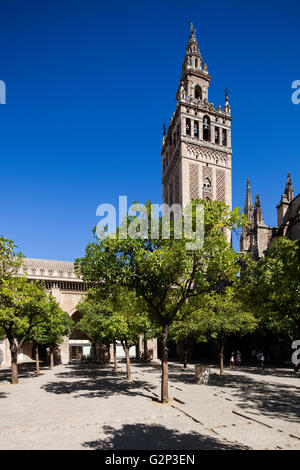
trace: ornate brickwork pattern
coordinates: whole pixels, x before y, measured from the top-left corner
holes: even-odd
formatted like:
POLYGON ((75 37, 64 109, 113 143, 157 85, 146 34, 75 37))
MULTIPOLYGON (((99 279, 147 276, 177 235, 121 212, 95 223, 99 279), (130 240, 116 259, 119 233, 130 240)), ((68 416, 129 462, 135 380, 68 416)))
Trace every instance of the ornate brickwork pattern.
POLYGON ((226 166, 228 161, 228 157, 226 152, 221 152, 219 151, 206 148, 201 148, 198 146, 190 144, 186 144, 187 154, 190 157, 195 158, 201 161, 205 161, 209 163, 217 164, 221 166, 226 166))
POLYGON ((210 181, 212 185, 212 179, 213 175, 212 168, 207 166, 203 166, 203 182, 207 177, 210 181))
POLYGON ((226 179, 225 178, 225 171, 223 170, 216 170, 216 200, 219 201, 226 202, 225 199, 226 190, 225 183, 226 179))
MULTIPOLYGON (((207 177, 210 181, 211 185, 211 191, 212 191, 212 186, 213 182, 212 179, 213 175, 213 171, 212 168, 205 166, 204 166, 202 170, 202 185, 204 181, 207 177)), ((207 198, 212 199, 213 197, 211 196, 213 196, 212 192, 211 193, 205 192, 207 193, 202 192, 202 196, 204 199, 207 198)))
POLYGON ((189 164, 189 184, 190 200, 195 199, 197 199, 199 195, 199 178, 198 165, 193 164, 189 164))

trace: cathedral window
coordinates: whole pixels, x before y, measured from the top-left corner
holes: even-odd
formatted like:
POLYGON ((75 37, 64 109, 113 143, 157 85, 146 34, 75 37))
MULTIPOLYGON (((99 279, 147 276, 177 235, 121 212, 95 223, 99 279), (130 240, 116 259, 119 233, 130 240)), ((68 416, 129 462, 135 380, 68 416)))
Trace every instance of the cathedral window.
POLYGON ((206 114, 203 118, 203 140, 208 141, 210 141, 210 119, 206 114))
POLYGON ((195 88, 195 99, 201 99, 202 101, 202 90, 200 86, 198 84, 195 88))
POLYGON ((222 129, 222 144, 223 146, 227 146, 227 131, 226 129, 222 129))
POLYGON ((198 121, 194 121, 194 136, 195 138, 199 138, 199 125, 198 121))
POLYGON ((186 120, 186 133, 187 135, 191 135, 191 121, 188 117, 186 120))
POLYGON ((211 182, 209 178, 205 178, 203 184, 203 198, 205 198, 212 194, 212 189, 211 182))
POLYGON ((220 140, 220 132, 219 127, 215 127, 215 143, 218 144, 219 144, 220 140))

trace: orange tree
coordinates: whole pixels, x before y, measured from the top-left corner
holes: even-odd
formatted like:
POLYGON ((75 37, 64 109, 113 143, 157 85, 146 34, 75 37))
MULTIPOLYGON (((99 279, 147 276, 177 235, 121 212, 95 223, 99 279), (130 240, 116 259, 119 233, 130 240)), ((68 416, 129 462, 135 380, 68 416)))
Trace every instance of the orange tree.
MULTIPOLYGON (((169 239, 165 237, 163 230, 166 224, 162 217, 157 224, 158 230, 154 238, 150 229, 154 223, 152 204, 148 202, 138 216, 127 217, 122 223, 115 236, 96 238, 95 242, 87 245, 84 257, 76 260, 76 269, 86 282, 93 283, 100 289, 110 286, 116 289, 123 285, 144 300, 149 317, 155 326, 159 326, 162 331, 161 352, 162 374, 161 399, 162 403, 168 402, 168 351, 167 344, 169 328, 188 299, 213 290, 225 279, 229 282, 235 279, 238 271, 237 255, 230 246, 228 232, 247 223, 239 209, 230 210, 225 203, 207 200, 203 201, 193 201, 190 209, 194 216, 200 203, 204 208, 204 242, 191 246, 191 240, 196 241, 186 230, 182 237, 178 239, 176 222, 171 219, 169 239), (126 238, 124 238, 124 225, 136 227, 136 234, 129 230, 126 238)), ((192 227, 195 228, 195 216, 192 220, 192 227)), ((181 222, 186 229, 186 218, 181 222)))

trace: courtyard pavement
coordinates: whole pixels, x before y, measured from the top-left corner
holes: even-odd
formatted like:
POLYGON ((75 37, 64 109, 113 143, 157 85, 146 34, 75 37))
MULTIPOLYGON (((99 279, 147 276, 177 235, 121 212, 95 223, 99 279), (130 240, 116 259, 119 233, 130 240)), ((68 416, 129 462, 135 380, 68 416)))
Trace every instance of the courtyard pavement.
POLYGON ((160 391, 160 363, 145 364, 136 362, 132 367, 133 380, 128 382, 125 378, 125 364, 120 364, 120 371, 116 375, 110 366, 101 367, 89 365, 60 365, 51 370, 43 366, 39 377, 34 374, 34 364, 21 366, 20 385, 9 385, 9 371, 0 368, 0 449, 148 449, 152 450, 199 449, 300 449, 300 376, 288 369, 268 369, 260 371, 254 368, 243 368, 239 370, 225 370, 224 376, 219 376, 213 368, 208 386, 193 383, 194 366, 190 365, 185 370, 180 363, 169 363, 169 384, 170 404, 162 405, 157 401, 160 391))

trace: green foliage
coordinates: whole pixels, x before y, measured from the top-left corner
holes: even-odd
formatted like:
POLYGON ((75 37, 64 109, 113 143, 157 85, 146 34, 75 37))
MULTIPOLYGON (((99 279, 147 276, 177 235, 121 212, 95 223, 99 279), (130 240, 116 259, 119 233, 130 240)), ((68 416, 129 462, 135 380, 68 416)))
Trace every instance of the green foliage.
POLYGON ((33 328, 30 335, 29 340, 40 344, 56 346, 62 343, 64 336, 68 335, 73 327, 74 323, 68 314, 62 310, 57 302, 54 297, 50 294, 47 300, 46 306, 47 314, 40 323, 33 328))
POLYGON ((15 340, 19 341, 24 340, 28 336, 32 329, 44 321, 48 314, 47 303, 47 298, 44 287, 38 283, 29 283, 25 277, 8 277, 0 282, 0 334, 4 335, 9 339, 10 343, 15 340))
POLYGON ((257 326, 257 321, 254 316, 250 311, 246 310, 242 303, 237 297, 235 287, 231 286, 227 286, 222 292, 216 292, 205 294, 199 298, 199 309, 193 313, 194 321, 198 324, 200 333, 206 332, 209 338, 217 340, 217 342, 223 341, 227 337, 234 334, 242 335, 253 332, 257 326))
POLYGON ((169 330, 169 337, 174 341, 182 341, 186 343, 193 340, 199 342, 207 342, 206 330, 204 328, 201 330, 202 325, 199 323, 199 319, 197 315, 197 311, 198 307, 194 305, 197 298, 196 299, 192 299, 186 304, 183 307, 176 317, 169 330))
POLYGON ((3 280, 16 274, 19 268, 23 262, 23 255, 19 252, 16 251, 16 246, 13 241, 7 239, 3 236, 0 236, 0 282, 3 280))
POLYGON ((258 318, 259 318, 262 329, 267 329, 279 335, 288 335, 292 338, 300 334, 300 246, 299 241, 292 241, 286 238, 279 238, 274 244, 267 255, 256 262, 248 259, 245 264, 245 269, 242 273, 241 280, 241 288, 240 293, 244 303, 255 311, 258 318))
POLYGON ((123 341, 127 341, 128 345, 135 345, 138 341, 138 336, 147 330, 149 322, 145 314, 141 314, 138 308, 139 306, 134 293, 125 288, 117 287, 103 297, 103 292, 98 289, 91 289, 78 306, 78 310, 83 314, 83 317, 75 327, 84 332, 92 342, 100 341, 107 344, 117 340, 123 341))
MULTIPOLYGON (((115 286, 116 290, 121 286, 134 293, 137 298, 143 300, 151 323, 162 330, 162 391, 161 398, 162 402, 168 401, 167 382, 168 368, 167 364, 168 356, 167 342, 168 330, 187 301, 204 293, 220 290, 224 282, 229 283, 234 281, 239 270, 238 257, 228 242, 232 230, 247 224, 247 221, 238 208, 231 212, 225 203, 207 200, 194 201, 185 210, 191 212, 195 217, 200 203, 204 208, 204 242, 191 249, 191 242, 196 242, 185 229, 185 236, 179 239, 177 235, 180 222, 186 230, 186 219, 171 221, 170 225, 163 217, 156 221, 152 216, 152 206, 149 201, 141 211, 142 217, 129 216, 121 225, 116 236, 99 239, 87 246, 84 257, 75 261, 76 272, 88 283, 92 283, 104 294, 115 286), (125 238, 121 236, 125 225, 135 223, 138 233, 125 238), (154 226, 157 230, 156 237, 151 237, 148 227, 154 226), (163 236, 170 230, 170 238, 163 236)), ((189 227, 195 229, 196 220, 194 216, 189 227)))
MULTIPOLYGON (((148 236, 139 239, 112 237, 95 241, 87 246, 84 258, 76 259, 76 269, 83 277, 85 281, 95 283, 103 290, 108 286, 115 285, 124 286, 135 292, 138 297, 142 297, 147 306, 147 310, 152 320, 161 326, 171 324, 187 299, 201 293, 217 289, 222 279, 234 280, 239 269, 237 262, 237 256, 228 243, 227 232, 246 223, 243 216, 237 208, 231 212, 224 203, 206 200, 193 202, 193 210, 200 201, 204 206, 204 247, 192 251, 188 249, 189 238, 174 239, 174 224, 170 226, 171 239, 164 239, 160 231, 158 239, 152 239, 148 236)), ((150 219, 151 209, 151 204, 147 203, 145 207, 150 219)), ((165 224, 164 220, 160 219, 159 224, 161 228, 165 224)), ((129 222, 135 219, 129 217, 129 222)))

